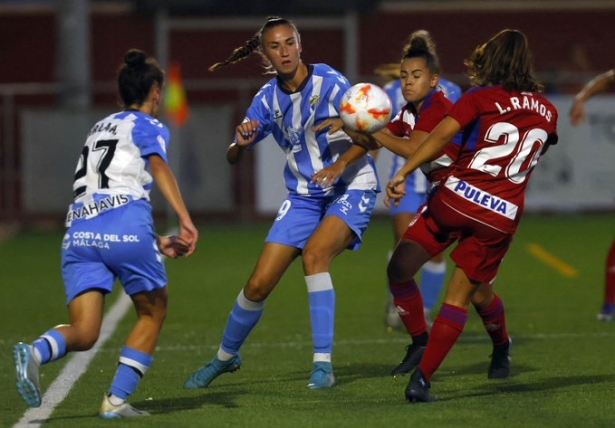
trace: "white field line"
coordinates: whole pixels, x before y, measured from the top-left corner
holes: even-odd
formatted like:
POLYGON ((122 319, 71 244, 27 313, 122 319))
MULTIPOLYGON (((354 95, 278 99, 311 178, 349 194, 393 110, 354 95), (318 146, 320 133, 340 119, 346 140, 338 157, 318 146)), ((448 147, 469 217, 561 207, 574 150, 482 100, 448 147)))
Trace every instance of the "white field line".
POLYGON ((64 399, 82 374, 86 371, 88 366, 99 350, 113 333, 121 319, 122 319, 132 305, 130 298, 123 292, 116 302, 107 313, 102 324, 100 336, 95 346, 88 351, 75 353, 70 360, 66 364, 58 376, 46 391, 42 399, 42 405, 38 408, 30 408, 13 428, 27 428, 38 427, 45 423, 54 410, 64 399))

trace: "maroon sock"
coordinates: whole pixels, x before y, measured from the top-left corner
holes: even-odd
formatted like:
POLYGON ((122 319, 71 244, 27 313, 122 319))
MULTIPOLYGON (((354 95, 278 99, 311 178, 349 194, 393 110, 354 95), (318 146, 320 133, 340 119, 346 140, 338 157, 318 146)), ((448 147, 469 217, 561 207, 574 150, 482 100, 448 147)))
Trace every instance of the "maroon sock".
POLYGON ((432 326, 428 343, 419 366, 420 369, 427 379, 430 380, 445 358, 462 332, 468 317, 468 313, 466 309, 454 306, 444 303, 432 326))
POLYGON ((487 332, 490 336, 494 345, 502 345, 508 341, 508 333, 506 327, 505 310, 503 302, 499 296, 494 293, 494 298, 490 305, 482 309, 476 308, 479 315, 482 319, 484 325, 487 332))
POLYGON ((413 279, 407 282, 401 283, 390 284, 390 289, 394 299, 394 303, 398 309, 399 315, 409 334, 413 337, 418 336, 427 332, 427 325, 425 319, 423 307, 423 302, 421 294, 416 282, 413 279))
POLYGON ((615 302, 615 241, 613 241, 607 257, 606 269, 605 292, 605 301, 604 303, 613 305, 615 302))

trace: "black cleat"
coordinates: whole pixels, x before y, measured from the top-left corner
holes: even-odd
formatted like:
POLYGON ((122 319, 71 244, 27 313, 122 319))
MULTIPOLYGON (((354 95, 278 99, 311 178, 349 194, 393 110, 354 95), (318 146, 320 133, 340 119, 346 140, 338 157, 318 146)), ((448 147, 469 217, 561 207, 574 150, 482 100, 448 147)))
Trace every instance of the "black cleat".
POLYGON ((416 369, 412 374, 409 382, 407 386, 405 392, 406 400, 412 403, 421 402, 431 402, 436 401, 434 397, 429 392, 430 387, 430 383, 425 377, 420 368, 416 368, 416 369))
POLYGON ((420 362, 426 347, 413 344, 411 344, 406 347, 406 354, 402 361, 392 370, 391 375, 394 377, 398 375, 404 375, 408 373, 418 366, 420 362))
POLYGON ((505 344, 499 345, 493 347, 493 352, 491 356, 492 360, 488 372, 488 379, 504 379, 508 377, 510 372, 510 361, 511 359, 510 354, 512 346, 512 340, 510 336, 505 344))

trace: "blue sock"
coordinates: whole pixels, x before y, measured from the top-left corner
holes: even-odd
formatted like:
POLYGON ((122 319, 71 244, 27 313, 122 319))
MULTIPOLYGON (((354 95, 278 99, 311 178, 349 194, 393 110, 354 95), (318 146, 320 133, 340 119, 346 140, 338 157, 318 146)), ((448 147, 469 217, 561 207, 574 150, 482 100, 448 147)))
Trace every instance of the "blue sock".
POLYGON ((248 300, 245 296, 242 289, 237 299, 232 311, 229 316, 226 327, 223 334, 223 338, 221 347, 223 351, 233 355, 236 355, 252 330, 256 325, 260 319, 264 309, 265 301, 255 302, 248 300))
POLYGON ((124 400, 135 391, 142 377, 153 362, 153 356, 124 346, 121 352, 118 367, 109 392, 115 396, 124 400))
POLYGON ((32 343, 36 355, 41 365, 61 358, 66 355, 66 341, 63 335, 59 331, 52 329, 42 335, 32 343))
POLYGON ((423 266, 421 277, 421 292, 423 299, 424 308, 431 310, 436 305, 441 291, 443 287, 446 275, 446 262, 444 261, 437 263, 429 261, 423 266))
POLYGON ((326 272, 304 277, 307 283, 312 331, 312 336, 315 354, 331 354, 333 348, 335 313, 335 293, 329 273, 326 272))

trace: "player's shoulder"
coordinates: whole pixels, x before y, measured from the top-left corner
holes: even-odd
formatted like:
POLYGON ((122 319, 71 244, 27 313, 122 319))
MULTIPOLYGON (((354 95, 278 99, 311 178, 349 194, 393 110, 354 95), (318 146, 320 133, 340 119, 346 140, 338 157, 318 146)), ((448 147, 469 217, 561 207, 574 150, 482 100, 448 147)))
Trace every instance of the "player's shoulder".
POLYGON ((264 96, 266 97, 272 94, 277 84, 277 76, 272 78, 264 84, 254 96, 253 99, 256 100, 261 98, 264 96))
POLYGON ((138 112, 136 115, 136 119, 134 120, 136 128, 145 129, 149 130, 156 133, 161 132, 167 129, 166 125, 160 121, 156 118, 144 113, 138 112))
POLYGON ((452 106, 453 102, 448 98, 446 94, 441 91, 433 91, 432 92, 429 96, 432 103, 439 106, 443 106, 447 108, 451 108, 449 107, 452 106))
POLYGON ((155 118, 147 114, 139 112, 131 112, 133 116, 128 116, 125 118, 132 121, 132 128, 126 128, 126 131, 131 134, 134 141, 144 142, 146 141, 155 140, 166 143, 169 139, 170 133, 167 126, 155 118))
POLYGON ((318 76, 323 78, 326 80, 330 80, 333 82, 338 83, 349 86, 350 84, 347 78, 338 70, 325 63, 317 63, 313 64, 310 64, 307 66, 311 68, 311 76, 318 76))

